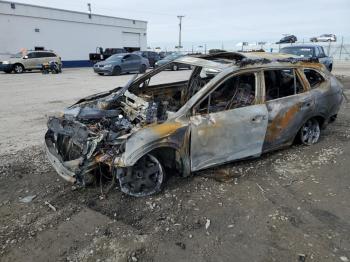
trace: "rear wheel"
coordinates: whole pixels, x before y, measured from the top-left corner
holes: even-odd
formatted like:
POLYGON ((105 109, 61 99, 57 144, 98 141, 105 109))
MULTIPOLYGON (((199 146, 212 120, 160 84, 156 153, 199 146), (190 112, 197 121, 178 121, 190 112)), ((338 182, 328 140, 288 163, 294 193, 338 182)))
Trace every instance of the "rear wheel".
POLYGON ((165 180, 165 173, 163 168, 160 162, 156 157, 151 154, 147 154, 140 159, 133 167, 128 168, 127 172, 119 177, 119 181, 122 192, 137 197, 148 196, 156 193, 160 191, 165 180))
POLYGON ((13 68, 13 71, 18 74, 23 73, 24 72, 24 68, 23 65, 19 64, 15 64, 13 68))
POLYGON ((320 135, 320 126, 318 121, 314 118, 307 120, 306 122, 301 128, 299 132, 299 137, 301 142, 305 145, 311 145, 317 143, 319 139, 320 135))
POLYGON ((113 75, 120 75, 121 73, 121 67, 117 66, 115 67, 114 68, 112 74, 113 75))
POLYGON ((177 64, 173 64, 171 69, 173 70, 171 71, 177 71, 179 68, 177 64))
POLYGON ((146 65, 143 64, 140 66, 139 73, 145 73, 146 71, 146 65))

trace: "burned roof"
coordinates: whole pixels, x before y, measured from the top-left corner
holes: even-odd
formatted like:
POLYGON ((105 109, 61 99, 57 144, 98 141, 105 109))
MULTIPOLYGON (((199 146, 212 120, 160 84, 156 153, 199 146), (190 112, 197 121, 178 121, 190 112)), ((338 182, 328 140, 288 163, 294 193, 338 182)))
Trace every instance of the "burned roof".
POLYGON ((294 55, 288 54, 277 53, 257 52, 222 52, 224 53, 219 53, 199 56, 195 57, 187 56, 181 57, 171 62, 181 63, 215 69, 222 70, 225 68, 232 66, 242 67, 244 66, 256 64, 266 64, 274 62, 285 63, 290 63, 294 64, 300 62, 318 62, 318 60, 313 58, 305 58, 294 55))

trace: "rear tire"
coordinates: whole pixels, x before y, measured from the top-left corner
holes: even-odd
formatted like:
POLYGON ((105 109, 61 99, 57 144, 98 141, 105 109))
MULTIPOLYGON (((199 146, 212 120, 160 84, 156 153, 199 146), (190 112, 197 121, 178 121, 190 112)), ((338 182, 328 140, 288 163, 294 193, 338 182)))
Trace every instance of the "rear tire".
POLYGON ((112 75, 117 76, 115 75, 120 75, 122 70, 121 71, 121 67, 117 66, 116 65, 113 69, 112 75))
POLYGON ((301 128, 299 132, 299 137, 302 144, 307 145, 309 146, 318 142, 320 135, 320 125, 318 121, 314 118, 310 118, 312 119, 307 120, 301 128))
POLYGON ((145 73, 146 71, 146 65, 143 64, 140 66, 139 73, 145 73))
POLYGON ((13 71, 17 74, 23 73, 24 71, 24 66, 20 64, 15 64, 13 67, 13 71))

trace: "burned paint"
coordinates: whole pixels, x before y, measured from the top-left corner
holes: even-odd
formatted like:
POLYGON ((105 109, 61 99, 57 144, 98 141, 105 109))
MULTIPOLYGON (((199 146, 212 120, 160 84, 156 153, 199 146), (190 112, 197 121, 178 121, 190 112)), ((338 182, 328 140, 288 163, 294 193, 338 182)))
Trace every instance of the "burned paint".
POLYGON ((279 138, 283 132, 288 126, 293 124, 293 120, 296 116, 296 115, 300 110, 300 105, 301 104, 297 103, 288 108, 284 109, 287 111, 279 111, 278 107, 279 108, 281 104, 274 105, 273 104, 274 108, 269 108, 269 110, 278 112, 276 116, 274 116, 270 121, 269 119, 269 124, 267 130, 265 140, 270 143, 279 138))

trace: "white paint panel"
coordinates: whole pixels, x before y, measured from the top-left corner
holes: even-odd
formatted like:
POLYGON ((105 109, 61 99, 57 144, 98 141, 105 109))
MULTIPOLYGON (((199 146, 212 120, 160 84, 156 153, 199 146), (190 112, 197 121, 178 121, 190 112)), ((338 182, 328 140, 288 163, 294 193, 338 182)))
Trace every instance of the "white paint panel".
POLYGON ((123 43, 123 47, 140 47, 140 33, 124 32, 122 33, 123 43))

